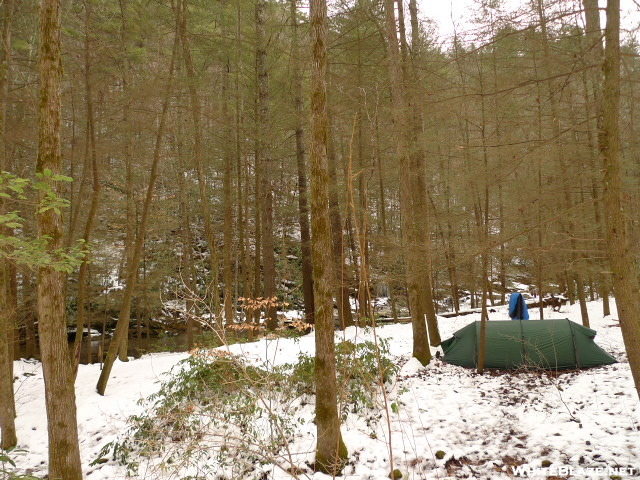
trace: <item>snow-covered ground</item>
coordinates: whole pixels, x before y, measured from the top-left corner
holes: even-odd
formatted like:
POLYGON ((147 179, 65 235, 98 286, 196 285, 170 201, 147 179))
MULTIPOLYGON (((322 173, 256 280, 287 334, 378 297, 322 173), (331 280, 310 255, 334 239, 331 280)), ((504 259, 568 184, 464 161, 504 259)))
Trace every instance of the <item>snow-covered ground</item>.
MULTIPOLYGON (((426 369, 411 358, 411 324, 389 325, 377 329, 377 335, 389 339, 391 353, 402 368, 395 381, 389 388, 387 413, 380 402, 380 421, 371 428, 364 416, 350 414, 342 427, 343 437, 350 454, 350 461, 342 474, 345 479, 386 479, 390 474, 389 443, 393 446, 393 464, 407 479, 492 478, 629 478, 629 468, 636 468, 635 476, 640 476, 640 403, 634 388, 618 324, 614 317, 602 318, 600 302, 591 302, 589 306, 592 327, 597 330, 596 343, 618 359, 620 363, 600 368, 551 376, 530 373, 477 375, 471 370, 446 364, 435 358, 426 369), (391 423, 391 436, 387 429, 387 414, 391 423)), ((80 365, 76 386, 81 455, 86 478, 95 480, 127 478, 125 469, 112 461, 89 467, 103 445, 125 434, 126 418, 141 411, 138 400, 156 391, 163 373, 189 354, 155 354, 125 363, 116 362, 104 398, 94 391, 99 372, 99 365, 80 365)), ((46 475, 47 435, 42 373, 39 363, 18 360, 15 364, 19 446, 24 452, 13 457, 21 471, 42 476, 46 475)), ((301 338, 269 340, 230 346, 229 350, 253 361, 277 364, 294 362, 299 352, 313 353, 314 339, 312 333, 301 338)), ((290 446, 298 478, 328 479, 332 477, 310 471, 306 463, 313 459, 315 426, 310 422, 314 411, 308 407, 308 419, 290 446)), ((476 314, 457 318, 440 319, 442 338, 448 338, 452 332, 479 318, 476 314)), ((547 317, 571 319, 580 323, 579 307, 563 307, 561 314, 545 312, 547 317)), ((372 334, 352 328, 345 332, 337 332, 336 339, 367 340, 372 334)), ((281 469, 267 468, 265 479, 293 478, 281 469)), ((505 307, 498 307, 489 317, 496 320, 508 319, 505 307)), ((157 478, 147 475, 141 470, 140 478, 157 478)))

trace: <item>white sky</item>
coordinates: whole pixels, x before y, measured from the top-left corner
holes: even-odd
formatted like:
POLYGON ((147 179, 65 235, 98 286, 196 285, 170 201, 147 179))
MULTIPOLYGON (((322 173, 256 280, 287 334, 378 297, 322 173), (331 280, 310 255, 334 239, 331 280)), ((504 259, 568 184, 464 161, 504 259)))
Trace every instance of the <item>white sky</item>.
MULTIPOLYGON (((437 23, 439 32, 441 37, 452 37, 454 30, 454 21, 456 25, 456 30, 460 33, 471 28, 470 23, 472 12, 480 4, 480 0, 418 0, 421 17, 431 19, 437 23)), ((635 37, 639 38, 637 30, 640 25, 640 0, 621 0, 622 18, 622 29, 636 30, 635 37)), ((514 10, 528 2, 528 0, 502 0, 506 10, 510 11, 514 10)), ((600 0, 600 7, 604 8, 607 0, 600 0)), ((602 24, 604 28, 605 17, 603 12, 602 24)))

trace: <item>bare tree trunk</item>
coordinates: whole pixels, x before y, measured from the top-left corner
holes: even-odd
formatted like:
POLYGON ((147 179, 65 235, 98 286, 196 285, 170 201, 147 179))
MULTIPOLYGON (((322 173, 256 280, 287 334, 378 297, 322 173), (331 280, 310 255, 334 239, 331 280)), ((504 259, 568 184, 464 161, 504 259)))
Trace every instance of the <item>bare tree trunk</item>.
MULTIPOLYGON (((122 70, 123 93, 126 100, 123 109, 123 147, 125 160, 126 180, 126 231, 124 255, 122 264, 126 264, 127 273, 133 264, 136 237, 139 233, 137 229, 138 225, 137 219, 138 215, 135 189, 136 191, 133 155, 132 150, 132 125, 130 113, 131 109, 132 93, 130 82, 131 65, 129 59, 125 57, 122 70)), ((128 51, 129 45, 128 12, 128 0, 119 0, 121 18, 120 33, 120 39, 122 52, 128 51)), ((128 361, 128 332, 122 341, 118 353, 121 361, 128 361)), ((122 281, 128 277, 124 274, 125 269, 121 268, 119 274, 122 281)))
MULTIPOLYGON (((224 290, 224 317, 227 324, 233 323, 235 318, 234 314, 233 297, 233 269, 232 258, 233 236, 233 200, 232 189, 233 159, 231 148, 225 141, 224 152, 224 174, 223 181, 224 215, 223 238, 223 268, 224 290)), ((223 115, 228 133, 227 138, 232 139, 232 118, 229 112, 230 82, 229 64, 227 64, 227 70, 224 74, 223 85, 223 115)))
MULTIPOLYGON (((460 305, 459 291, 458 272, 456 261, 456 253, 454 243, 453 226, 451 222, 451 181, 450 177, 451 169, 447 164, 446 169, 445 194, 446 211, 445 209, 446 223, 446 245, 448 268, 450 280, 453 306, 454 311, 458 314, 460 305)), ((434 206, 433 211, 436 211, 434 206)))
MULTIPOLYGON (((261 163, 260 196, 262 231, 262 252, 264 295, 267 299, 276 297, 275 246, 274 233, 272 168, 271 149, 267 140, 270 117, 270 110, 269 106, 270 98, 265 32, 266 16, 266 0, 257 0, 255 13, 256 17, 257 44, 256 55, 257 96, 256 109, 257 136, 256 141, 256 162, 261 163)), ((266 315, 266 325, 269 330, 274 330, 277 326, 277 309, 275 303, 271 301, 267 304, 266 315)))
POLYGON ((315 367, 317 440, 315 470, 335 476, 340 473, 348 456, 348 452, 341 436, 337 402, 337 389, 335 355, 332 286, 333 280, 331 230, 329 215, 329 204, 327 155, 328 125, 326 81, 327 71, 327 11, 326 0, 311 0, 310 11, 312 49, 311 104, 312 119, 311 124, 311 217, 315 304, 317 309, 315 318, 316 322, 315 336, 316 348, 315 367))
MULTIPOLYGON (((596 227, 596 238, 594 244, 595 251, 604 251, 605 236, 602 211, 602 202, 600 190, 599 179, 598 157, 600 149, 594 140, 594 136, 591 122, 588 122, 586 127, 589 147, 589 168, 592 173, 591 178, 591 196, 593 200, 593 207, 594 219, 596 227)), ((601 297, 603 302, 603 316, 610 316, 609 289, 610 291, 608 275, 605 273, 607 261, 606 259, 597 259, 595 263, 599 271, 596 276, 597 286, 597 290, 601 297)), ((590 107, 589 88, 585 71, 583 78, 585 112, 587 120, 592 118, 592 112, 590 107)), ((601 112, 597 116, 596 127, 602 124, 602 117, 601 112)), ((594 92, 601 88, 595 80, 592 84, 594 92)), ((599 143, 603 137, 596 132, 599 143)), ((601 96, 598 94, 597 99, 601 96)))
MULTIPOLYGON (((247 162, 243 158, 243 153, 242 149, 244 105, 240 85, 241 69, 239 48, 235 48, 234 56, 235 122, 236 127, 235 138, 236 147, 235 151, 237 175, 237 191, 238 195, 237 208, 238 246, 241 252, 239 264, 241 273, 241 292, 243 297, 251 296, 250 287, 249 246, 248 247, 249 231, 245 224, 249 217, 249 179, 247 162)), ((240 45, 241 19, 240 2, 236 7, 236 28, 235 33, 236 45, 240 45)))
MULTIPOLYGON (((559 117, 559 110, 553 80, 552 69, 550 63, 551 54, 546 23, 546 18, 543 5, 542 0, 537 0, 536 4, 541 28, 541 38, 543 45, 543 67, 547 82, 549 93, 549 99, 551 107, 551 117, 552 130, 554 138, 555 156, 559 164, 561 176, 563 180, 564 206, 569 212, 573 204, 569 188, 566 181, 569 177, 563 152, 561 138, 561 131, 559 117)), ((571 276, 575 281, 578 290, 578 298, 581 307, 582 323, 586 326, 590 325, 584 297, 584 287, 580 274, 576 269, 574 265, 571 265, 571 276)), ((568 236, 570 237, 572 264, 576 263, 577 259, 575 236, 575 221, 570 217, 567 224, 563 228, 568 236)), ((571 285, 574 282, 567 282, 571 285)))
POLYGON ((179 26, 176 20, 176 31, 169 69, 169 74, 164 96, 155 143, 154 151, 148 185, 145 198, 139 230, 134 247, 134 252, 132 261, 127 270, 127 278, 119 317, 115 332, 109 347, 102 371, 96 387, 99 394, 104 395, 111 370, 116 357, 119 351, 121 360, 123 355, 120 350, 127 340, 133 295, 137 284, 137 273, 144 247, 145 236, 150 213, 154 190, 158 175, 158 171, 162 150, 162 141, 165 133, 167 112, 169 107, 178 43, 178 30, 179 26))
POLYGON ((305 322, 314 323, 313 274, 312 268, 310 240, 310 232, 306 165, 305 158, 303 121, 304 109, 304 102, 302 90, 302 76, 300 70, 300 52, 298 34, 298 25, 296 0, 290 0, 290 14, 293 27, 292 46, 292 53, 295 106, 296 111, 295 124, 296 159, 298 182, 298 213, 301 242, 303 292, 305 316, 305 322))
POLYGON ((33 358, 37 356, 38 352, 38 345, 36 339, 36 289, 36 284, 33 273, 25 268, 22 272, 22 280, 23 284, 22 295, 22 304, 20 310, 20 314, 24 320, 25 324, 25 333, 26 337, 25 354, 26 358, 33 358))
POLYGON ((17 442, 15 419, 16 414, 13 383, 14 377, 12 372, 13 358, 11 346, 11 341, 13 337, 13 318, 9 311, 8 305, 9 267, 7 259, 0 259, 0 427, 1 431, 0 448, 6 450, 16 446, 17 442))
MULTIPOLYGON (((16 415, 13 382, 13 358, 14 314, 11 310, 9 298, 11 294, 10 276, 11 274, 9 260, 0 257, 0 427, 1 431, 0 448, 6 450, 16 446, 17 442, 15 419, 16 415)), ((6 119, 6 108, 8 92, 8 82, 11 48, 11 29, 13 9, 13 0, 5 1, 2 6, 3 19, 2 32, 2 51, 0 59, 0 170, 4 172, 7 168, 6 119)), ((0 199, 0 214, 5 213, 4 199, 0 199)))
MULTIPOLYGON (((361 174, 357 175, 353 172, 353 161, 351 153, 348 162, 347 179, 347 207, 346 216, 351 214, 354 221, 354 230, 353 234, 359 248, 354 250, 354 257, 358 258, 359 262, 354 264, 358 271, 358 318, 362 325, 372 310, 371 306, 369 290, 367 245, 368 245, 367 233, 368 229, 366 212, 367 208, 366 196, 358 199, 358 207, 357 209, 354 194, 355 189, 353 185, 354 178, 358 177, 359 192, 366 190, 366 183, 362 179, 362 169, 361 158, 358 159, 361 174)), ((360 121, 356 127, 361 130, 360 121)), ((361 152, 361 145, 358 145, 358 151, 361 152)), ((357 134, 360 136, 361 132, 357 134)))
MULTIPOLYGON (((123 94, 125 101, 122 109, 123 139, 123 152, 125 161, 126 189, 126 229, 124 255, 122 263, 128 266, 132 262, 136 233, 136 208, 135 191, 134 170, 132 154, 132 140, 130 112, 131 106, 130 63, 124 54, 125 59, 123 60, 122 73, 123 94)), ((126 52, 128 48, 128 23, 127 0, 119 0, 121 19, 120 35, 121 47, 122 52, 126 52)), ((125 268, 120 268, 119 274, 121 279, 125 278, 125 268)))
POLYGON ((375 123, 375 148, 377 164, 379 196, 379 215, 378 219, 380 225, 379 229, 382 233, 384 244, 382 255, 385 258, 383 268, 385 270, 389 291, 389 295, 392 315, 394 322, 398 323, 398 317, 395 291, 397 286, 397 282, 393 270, 393 264, 389 260, 390 253, 386 214, 387 210, 387 205, 384 182, 384 174, 383 163, 380 145, 379 116, 376 110, 375 123))
POLYGON ((209 250, 209 262, 211 282, 213 314, 217 325, 221 325, 218 279, 218 252, 213 229, 209 198, 207 192, 206 177, 202 146, 201 104, 196 87, 196 75, 193 63, 187 30, 188 6, 188 0, 182 0, 177 6, 180 42, 182 46, 183 59, 188 79, 188 89, 190 97, 192 118, 194 129, 194 155, 198 182, 199 196, 206 239, 209 250))
MULTIPOLYGON (((538 307, 540 320, 544 320, 544 307, 543 298, 544 294, 543 273, 543 261, 544 257, 543 253, 544 233, 542 223, 542 210, 543 208, 542 201, 538 201, 536 209, 537 226, 537 250, 535 259, 537 274, 538 293, 539 301, 538 307)), ((538 199, 542 199, 544 190, 543 177, 542 155, 540 152, 537 156, 536 166, 537 188, 538 199)), ((537 102, 537 140, 539 148, 543 144, 542 129, 542 102, 537 102)), ((535 51, 533 57, 534 73, 536 79, 538 75, 536 60, 535 51)), ((542 97, 540 83, 536 85, 538 97, 542 97)))
MULTIPOLYGON (((357 313, 360 320, 367 317, 371 308, 368 304, 369 295, 364 286, 368 284, 366 277, 367 273, 365 266, 369 264, 369 256, 367 210, 367 189, 364 177, 365 173, 365 160, 366 156, 363 129, 364 117, 362 107, 363 100, 357 102, 354 131, 356 144, 357 173, 352 172, 354 151, 350 148, 348 165, 349 169, 347 196, 352 207, 344 213, 348 217, 352 215, 355 226, 356 233, 354 237, 360 249, 353 248, 354 257, 360 261, 353 264, 356 269, 358 278, 357 291, 357 313), (357 192, 358 198, 356 207, 354 188, 352 184, 354 177, 357 177, 357 192)), ((360 28, 356 25, 356 85, 362 85, 362 43, 360 33, 360 28)), ((357 4, 360 8, 364 2, 357 0, 357 4)))
MULTIPOLYGON (((38 311, 40 342, 45 390, 49 446, 49 479, 82 480, 82 472, 79 451, 73 372, 67 344, 65 306, 65 274, 56 270, 52 264, 38 268, 38 311)), ((39 145, 36 172, 41 173, 49 169, 54 175, 60 173, 62 165, 60 132, 61 121, 62 63, 60 43, 61 5, 59 0, 42 0, 40 10, 40 36, 39 59, 40 85, 39 120, 39 145)), ((64 234, 62 215, 53 209, 36 213, 39 237, 49 237, 46 248, 49 253, 62 247, 64 234)), ((59 186, 52 182, 51 187, 54 191, 59 191, 59 186)), ((41 201, 44 194, 40 191, 39 196, 41 201)))
MULTIPOLYGON (((261 252, 263 248, 262 239, 261 199, 260 190, 261 192, 261 184, 262 168, 258 160, 258 156, 254 155, 255 160, 254 163, 254 236, 255 250, 253 284, 253 293, 254 299, 260 299, 262 290, 261 272, 262 272, 261 252)), ((260 325, 261 317, 261 310, 256 308, 253 314, 253 321, 256 326, 260 325)))
POLYGON ((607 0, 607 20, 605 33, 603 104, 603 138, 601 154, 604 166, 604 205, 607 234, 607 246, 613 281, 613 286, 620 323, 630 367, 638 394, 640 395, 640 328, 636 316, 640 308, 640 288, 635 258, 630 240, 627 209, 623 196, 623 187, 620 154, 620 129, 619 125, 620 95, 620 0, 607 0))
POLYGON ((328 128, 328 148, 329 200, 329 211, 331 227, 334 275, 335 279, 335 292, 338 309, 338 314, 340 325, 342 329, 354 325, 350 302, 349 283, 345 258, 344 237, 344 230, 340 212, 339 191, 337 182, 336 163, 336 158, 330 118, 328 128))
MULTIPOLYGON (((419 139, 423 129, 423 121, 421 104, 422 98, 415 89, 422 82, 417 73, 415 63, 420 46, 419 30, 412 31, 412 47, 410 58, 407 53, 409 49, 407 44, 404 25, 404 17, 402 1, 397 0, 401 47, 403 52, 402 59, 404 66, 404 83, 410 111, 407 112, 410 124, 410 160, 411 178, 415 184, 412 188, 412 200, 417 217, 421 219, 421 225, 416 225, 418 236, 418 247, 421 251, 423 287, 420 295, 424 310, 424 315, 427 325, 430 344, 434 346, 440 345, 441 341, 434 302, 432 279, 430 234, 431 224, 430 213, 427 197, 426 166, 426 155, 419 139)), ((410 6, 411 22, 412 28, 418 25, 416 4, 410 6)))
MULTIPOLYGON (((500 260, 499 258, 500 271, 499 275, 501 288, 500 297, 500 302, 503 306, 506 302, 506 262, 505 245, 503 241, 500 245, 500 260)), ((500 235, 505 235, 504 209, 503 192, 502 183, 498 187, 499 216, 499 227, 500 235)))
MULTIPOLYGON (((590 63, 599 65, 604 57, 600 17, 600 13, 597 0, 583 0, 586 24, 585 34, 588 42, 586 47, 587 57, 590 63)), ((604 143, 605 139, 603 125, 603 101, 601 89, 602 83, 602 70, 596 67, 591 70, 590 77, 594 94, 598 151, 602 152, 605 148, 604 143)), ((601 273, 599 277, 600 291, 603 301, 603 316, 611 315, 609 300, 609 279, 607 273, 601 273)), ((602 202, 595 200, 594 205, 598 241, 605 242, 605 234, 600 213, 602 202)), ((592 178, 592 196, 597 200, 599 190, 595 173, 592 178)), ((587 110, 587 118, 591 118, 588 108, 589 104, 588 99, 585 103, 587 110)), ((598 169, 594 164, 593 171, 597 173, 598 169)), ((587 133, 591 134, 590 126, 587 133)), ((585 95, 587 90, 585 84, 585 95)))
MULTIPOLYGON (((182 147, 182 138, 184 134, 182 130, 178 128, 177 139, 177 154, 179 167, 177 170, 177 177, 179 208, 181 220, 182 261, 181 263, 184 288, 186 291, 183 297, 185 302, 187 349, 192 350, 194 346, 194 325, 196 288, 195 273, 193 258, 193 242, 191 230, 191 221, 189 205, 184 179, 188 170, 184 165, 182 147)), ((138 325, 141 326, 140 315, 138 321, 138 325)), ((181 116, 179 125, 183 124, 181 116)))
POLYGON ((408 105, 403 87, 404 83, 402 77, 393 0, 385 0, 386 36, 388 51, 389 78, 391 91, 394 128, 397 139, 397 155, 399 160, 400 190, 400 202, 404 240, 403 252, 405 261, 409 304, 412 318, 413 334, 413 355, 423 364, 429 364, 431 355, 425 317, 427 313, 423 293, 426 288, 431 292, 430 276, 425 274, 423 252, 420 232, 422 219, 414 208, 415 194, 411 177, 417 174, 411 167, 409 155, 409 138, 408 105))
MULTIPOLYGON (((87 147, 85 152, 91 160, 92 180, 92 196, 83 234, 83 241, 87 244, 92 233, 99 204, 101 186, 99 182, 99 174, 97 158, 96 138, 90 68, 91 68, 89 35, 90 31, 90 16, 89 3, 84 0, 85 16, 85 42, 84 49, 85 71, 85 87, 87 114, 87 147)), ((79 270, 78 281, 77 308, 77 322, 76 337, 74 343, 74 379, 80 361, 81 349, 85 327, 85 319, 87 295, 87 274, 89 266, 89 258, 84 258, 79 270)))

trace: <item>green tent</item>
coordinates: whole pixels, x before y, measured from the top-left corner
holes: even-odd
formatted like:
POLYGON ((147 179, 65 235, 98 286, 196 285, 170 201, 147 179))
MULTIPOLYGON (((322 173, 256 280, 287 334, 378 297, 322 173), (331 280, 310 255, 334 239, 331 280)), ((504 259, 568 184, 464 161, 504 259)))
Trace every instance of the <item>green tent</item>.
MULTIPOLYGON (((566 319, 538 321, 528 320, 488 321, 486 325, 486 345, 485 368, 517 369, 522 368, 563 369, 585 368, 616 363, 615 359, 594 343, 595 331, 566 319)), ((445 362, 466 367, 476 367, 479 344, 481 321, 476 321, 455 332, 452 337, 442 342, 445 362)))

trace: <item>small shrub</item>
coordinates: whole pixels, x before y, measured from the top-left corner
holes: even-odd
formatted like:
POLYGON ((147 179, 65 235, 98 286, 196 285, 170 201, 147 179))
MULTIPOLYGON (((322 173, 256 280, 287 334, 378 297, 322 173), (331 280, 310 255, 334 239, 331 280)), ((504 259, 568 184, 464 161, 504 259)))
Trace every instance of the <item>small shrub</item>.
MULTIPOLYGON (((263 476, 261 465, 287 461, 283 453, 303 419, 302 412, 306 402, 295 401, 301 396, 314 393, 315 359, 307 355, 300 355, 297 363, 268 370, 246 364, 241 358, 219 350, 198 350, 175 366, 162 383, 158 391, 140 402, 144 412, 128 419, 129 429, 122 439, 105 445, 92 465, 103 463, 110 457, 127 468, 129 474, 137 472, 143 459, 147 459, 150 469, 164 472, 162 477, 197 473, 198 478, 229 478, 257 479, 263 476)), ((360 343, 342 342, 336 348, 339 392, 343 415, 374 407, 380 383, 389 381, 397 370, 388 353, 388 342, 379 343, 380 368, 375 345, 371 342, 360 343)))
MULTIPOLYGON (((369 341, 356 344, 350 341, 344 341, 336 344, 336 361, 337 379, 340 398, 348 408, 343 408, 343 416, 350 412, 356 412, 363 408, 374 408, 377 391, 379 384, 389 382, 398 369, 389 356, 388 341, 380 340, 378 344, 380 359, 379 367, 375 344, 369 341)), ((300 354, 296 364, 283 367, 292 370, 288 380, 293 384, 298 395, 315 393, 315 358, 305 354, 300 354)))
POLYGON ((143 413, 130 417, 128 433, 123 439, 105 445, 92 465, 102 463, 110 454, 116 462, 126 466, 129 474, 137 473, 141 459, 147 458, 157 469, 177 471, 187 468, 195 468, 206 477, 214 473, 222 478, 251 478, 260 476, 259 470, 254 467, 271 455, 275 455, 292 436, 294 421, 278 397, 281 389, 272 387, 282 383, 277 376, 256 367, 246 365, 239 357, 218 350, 206 351, 200 350, 176 365, 158 391, 140 402, 144 409, 143 413))
POLYGON ((404 477, 403 476, 402 472, 398 469, 395 469, 390 473, 389 478, 391 478, 393 480, 399 480, 404 477))

